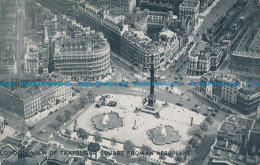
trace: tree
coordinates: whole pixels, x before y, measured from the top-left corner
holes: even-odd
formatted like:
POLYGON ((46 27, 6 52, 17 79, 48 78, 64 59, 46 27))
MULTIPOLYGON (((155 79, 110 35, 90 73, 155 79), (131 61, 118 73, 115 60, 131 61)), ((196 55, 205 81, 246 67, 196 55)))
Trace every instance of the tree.
POLYGON ((65 118, 62 114, 58 114, 60 115, 57 115, 56 119, 58 122, 63 124, 65 122, 65 118))
POLYGON ((66 121, 70 120, 72 115, 70 111, 69 110, 65 110, 64 112, 65 120, 66 121))
POLYGON ((160 160, 166 160, 166 156, 164 154, 160 154, 159 157, 160 160))
POLYGON ((114 149, 114 147, 117 143, 117 139, 114 137, 112 138, 111 139, 111 144, 113 147, 114 149))
POLYGON ((206 122, 210 125, 212 125, 214 123, 213 119, 209 116, 208 115, 205 119, 206 122))
POLYGON ((200 142, 199 138, 193 136, 189 141, 189 144, 194 148, 198 146, 200 142))
POLYGON ((150 156, 152 151, 151 147, 147 145, 142 145, 141 148, 141 152, 143 152, 143 156, 146 157, 144 156, 149 155, 150 156))
POLYGON ((189 155, 193 150, 192 146, 188 144, 188 146, 187 144, 185 151, 186 149, 186 153, 187 151, 189 155))
POLYGON ((123 148, 126 152, 130 151, 134 151, 135 150, 135 146, 132 141, 128 140, 127 139, 124 143, 123 148))
POLYGON ((92 101, 90 102, 93 103, 95 98, 95 94, 93 90, 89 90, 87 93, 87 98, 92 101))
POLYGON ((208 131, 208 128, 209 124, 205 121, 203 121, 200 125, 201 130, 206 131, 208 131))
POLYGON ((86 95, 85 94, 81 94, 79 101, 80 101, 80 108, 84 108, 85 107, 87 103, 86 99, 86 95))
POLYGON ((103 137, 102 136, 99 132, 95 132, 94 135, 95 142, 102 142, 103 141, 103 137))
POLYGON ((101 148, 99 143, 95 143, 91 142, 90 144, 89 142, 88 149, 89 151, 95 153, 101 149, 99 148, 101 148))
POLYGON ((175 157, 175 161, 179 163, 181 163, 185 161, 185 156, 183 155, 176 155, 175 157))
POLYGON ((65 132, 66 135, 70 136, 71 135, 71 131, 68 129, 66 129, 65 132))
POLYGON ((191 132, 190 130, 190 135, 192 135, 201 139, 203 139, 203 134, 204 134, 202 130, 200 129, 202 128, 196 127, 192 127, 191 132))
POLYGON ((79 128, 77 133, 78 137, 78 138, 82 138, 83 140, 83 144, 85 139, 86 141, 89 137, 89 133, 84 130, 85 129, 79 128))

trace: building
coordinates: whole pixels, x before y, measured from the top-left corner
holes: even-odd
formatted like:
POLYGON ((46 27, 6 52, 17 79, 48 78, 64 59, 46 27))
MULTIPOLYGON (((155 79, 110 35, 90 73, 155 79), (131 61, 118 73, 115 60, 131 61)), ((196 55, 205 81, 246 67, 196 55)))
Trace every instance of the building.
MULTIPOLYGON (((247 159, 248 144, 251 144, 248 141, 252 136, 251 132, 254 130, 255 124, 256 122, 253 120, 231 115, 224 121, 222 123, 218 131, 217 132, 217 136, 214 143, 211 148, 210 155, 210 165, 218 165, 229 164, 244 165, 248 164, 247 159)), ((258 160, 258 162, 256 164, 260 162, 258 160)))
POLYGON ((87 2, 89 2, 94 5, 98 7, 103 8, 110 9, 116 7, 116 6, 122 9, 123 9, 124 12, 128 13, 132 13, 134 9, 136 6, 136 0, 111 0, 113 1, 109 0, 90 0, 87 2))
POLYGON ((217 133, 217 137, 214 143, 211 148, 210 157, 210 165, 236 164, 239 165, 251 165, 260 163, 260 155, 259 157, 260 145, 259 141, 260 139, 260 132, 259 128, 260 126, 259 117, 255 120, 245 118, 231 115, 224 121, 222 123, 217 133))
POLYGON ((201 75, 211 70, 213 71, 217 69, 222 61, 222 58, 223 60, 225 53, 223 52, 225 51, 220 48, 211 48, 209 44, 205 42, 200 42, 196 43, 196 41, 192 46, 188 52, 187 69, 187 74, 192 75, 201 75))
POLYGON ((224 75, 221 73, 216 73, 208 72, 210 73, 206 73, 201 76, 200 81, 203 84, 198 87, 198 91, 211 100, 216 103, 220 103, 225 104, 229 106, 233 106, 237 104, 237 98, 239 89, 241 89, 241 85, 240 81, 236 77, 229 75, 224 75))
POLYGON ((239 72, 242 73, 249 73, 255 75, 259 75, 260 63, 260 45, 259 47, 260 41, 260 28, 248 28, 245 35, 238 44, 235 50, 235 51, 232 52, 231 57, 232 62, 229 64, 229 68, 233 71, 239 72))
POLYGON ((17 10, 18 8, 16 0, 10 0, 8 1, 4 0, 6 1, 1 1, 1 21, 0 30, 1 28, 0 35, 1 35, 0 42, 0 74, 16 74, 17 72, 17 67, 18 67, 16 59, 17 49, 16 50, 17 38, 16 31, 18 27, 17 26, 17 10))
MULTIPOLYGON (((159 42, 159 31, 154 40, 152 40, 146 33, 147 30, 148 32, 150 27, 160 26, 161 31, 167 21, 172 22, 177 18, 171 12, 167 13, 153 12, 146 10, 135 13, 131 15, 127 14, 123 11, 121 11, 117 8, 107 9, 98 7, 90 3, 80 3, 77 8, 74 5, 74 14, 76 17, 76 21, 88 26, 91 25, 91 28, 97 29, 102 32, 107 39, 110 44, 111 49, 120 56, 124 58, 139 68, 139 70, 147 70, 150 61, 146 59, 147 53, 145 49, 149 49, 149 43, 150 44, 159 44, 158 49, 156 47, 154 50, 150 50, 156 57, 160 53, 160 59, 155 57, 155 60, 159 60, 159 63, 155 64, 156 69, 161 69, 167 66, 167 60, 173 58, 178 49, 179 41, 174 32, 173 36, 171 31, 170 35, 174 37, 170 39, 163 39, 159 42), (140 42, 145 41, 148 45, 142 44, 137 48, 140 50, 134 50, 138 47, 135 46, 139 41, 134 39, 138 39, 142 38, 140 42), (159 50, 159 52, 154 51, 155 49, 159 50), (131 53, 132 52, 137 52, 137 54, 131 53), (162 18, 164 14, 165 18, 162 18), (140 59, 141 61, 136 60, 140 59)), ((44 0, 38 2, 48 6, 52 3, 55 7, 55 1, 44 0)))
POLYGON ((213 0, 200 0, 200 7, 199 12, 201 13, 205 11, 205 9, 206 11, 208 7, 212 5, 211 4, 215 1, 213 0))
POLYGON ((166 31, 162 31, 159 35, 159 42, 154 42, 141 31, 128 31, 123 34, 120 51, 121 55, 136 66, 141 68, 144 70, 149 71, 151 61, 151 57, 154 56, 154 59, 155 69, 161 69, 166 67, 172 59, 176 53, 179 47, 179 42, 177 37, 175 33, 169 30, 164 30, 166 31))
POLYGON ((26 44, 26 54, 24 56, 24 72, 27 74, 39 74, 39 60, 38 49, 37 44, 33 44, 32 41, 30 42, 26 42, 27 46, 26 44))
POLYGON ((106 39, 101 32, 96 33, 94 30, 90 30, 83 33, 79 32, 79 34, 73 38, 69 36, 62 37, 60 41, 56 42, 55 47, 54 58, 53 56, 54 64, 54 68, 55 72, 70 76, 77 79, 92 80, 96 80, 101 79, 108 75, 110 68, 110 46, 106 39))
MULTIPOLYGON (((29 165, 46 165, 51 164, 62 165, 66 164, 67 165, 74 165, 87 164, 85 165, 94 164, 118 164, 115 159, 112 159, 104 155, 98 154, 100 153, 95 154, 88 151, 87 148, 76 149, 72 149, 64 147, 61 143, 54 141, 49 136, 49 142, 45 142, 34 139, 29 131, 27 131, 23 139, 19 139, 12 137, 7 137, 0 142, 1 151, 8 154, 2 154, 0 158, 1 165, 19 164, 20 165, 24 164, 29 165), (92 159, 95 157, 96 159, 92 159)), ((102 147, 100 152, 109 151, 102 147)))
POLYGON ((66 100, 71 98, 72 96, 72 89, 69 82, 67 81, 71 80, 67 77, 59 76, 55 74, 52 74, 52 75, 45 77, 43 81, 51 83, 53 82, 57 82, 58 83, 57 87, 56 85, 37 85, 26 87, 21 87, 13 91, 10 90, 4 87, 0 87, 1 98, 0 100, 4 107, 5 108, 14 113, 16 113, 26 118, 28 118, 34 115, 39 111, 42 111, 60 102, 64 102, 66 100))
POLYGON ((166 1, 154 0, 140 0, 140 8, 143 9, 148 9, 152 11, 164 11, 166 12, 171 11, 176 15, 178 15, 180 3, 183 1, 170 0, 166 1))
POLYGON ((239 111, 240 111, 247 114, 256 111, 260 102, 260 87, 256 86, 246 86, 246 85, 244 86, 238 90, 237 102, 236 104, 238 107, 239 111))
POLYGON ((5 121, 4 117, 0 116, 0 134, 3 134, 4 133, 5 121))
POLYGON ((196 24, 198 16, 199 16, 200 2, 199 0, 182 0, 184 1, 180 4, 179 11, 179 20, 184 20, 191 19, 194 25, 196 24))
POLYGON ((231 61, 233 62, 230 62, 229 67, 232 71, 243 73, 247 73, 255 75, 259 75, 260 65, 260 53, 256 52, 240 52, 234 51, 231 56, 231 61))

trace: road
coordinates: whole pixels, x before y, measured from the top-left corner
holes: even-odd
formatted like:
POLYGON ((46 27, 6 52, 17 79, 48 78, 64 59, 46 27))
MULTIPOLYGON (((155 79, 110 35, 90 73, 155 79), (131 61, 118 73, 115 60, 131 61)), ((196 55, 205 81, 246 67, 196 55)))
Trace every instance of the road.
POLYGON ((225 13, 238 1, 236 0, 220 0, 218 4, 213 8, 212 9, 207 16, 202 19, 204 19, 198 31, 198 34, 200 35, 195 35, 194 41, 198 42, 199 41, 201 40, 201 36, 208 28, 212 27, 213 24, 225 13))

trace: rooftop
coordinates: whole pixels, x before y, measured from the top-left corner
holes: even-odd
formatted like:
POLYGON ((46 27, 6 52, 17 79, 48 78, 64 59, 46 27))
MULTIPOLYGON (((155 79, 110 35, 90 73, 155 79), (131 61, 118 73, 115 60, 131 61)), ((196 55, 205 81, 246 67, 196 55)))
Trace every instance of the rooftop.
POLYGON ((243 86, 243 87, 239 89, 239 92, 244 94, 247 95, 252 95, 258 93, 260 93, 260 86, 245 86, 247 85, 243 86))

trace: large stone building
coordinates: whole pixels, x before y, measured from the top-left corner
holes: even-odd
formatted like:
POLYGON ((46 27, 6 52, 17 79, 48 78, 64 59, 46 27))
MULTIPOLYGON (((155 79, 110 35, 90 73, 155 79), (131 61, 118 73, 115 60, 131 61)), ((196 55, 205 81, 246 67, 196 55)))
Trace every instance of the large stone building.
POLYGON ((204 42, 200 42, 196 43, 196 41, 192 46, 188 52, 187 74, 192 75, 201 75, 211 70, 216 70, 219 66, 221 62, 224 57, 225 53, 223 52, 225 51, 220 48, 211 48, 211 47, 208 43, 204 42))
POLYGON ((200 1, 198 0, 182 0, 184 1, 180 4, 179 13, 179 18, 180 20, 184 20, 184 21, 188 19, 192 20, 194 26, 197 22, 197 19, 199 15, 200 3, 200 1))
POLYGON ((214 1, 215 0, 200 0, 200 10, 199 8, 200 13, 204 12, 214 1))
POLYGON ((10 90, 4 87, 0 87, 0 93, 1 93, 0 97, 0 101, 3 106, 10 111, 18 114, 26 118, 30 117, 36 114, 38 110, 39 111, 42 111, 59 102, 63 102, 68 99, 72 98, 72 89, 68 82, 70 79, 66 77, 59 76, 55 74, 52 74, 52 75, 45 77, 44 81, 46 82, 50 82, 50 83, 54 82, 65 83, 62 85, 46 85, 48 86, 42 85, 31 86, 25 87, 21 87, 13 91, 10 90))
MULTIPOLYGON (((108 9, 100 8, 89 3, 81 3, 77 6, 74 6, 74 13, 73 13, 76 17, 77 22, 81 22, 83 26, 86 25, 99 31, 102 31, 104 35, 107 39, 110 44, 111 50, 112 50, 122 57, 127 57, 126 60, 128 60, 141 69, 138 70, 145 70, 148 68, 145 66, 149 65, 149 61, 143 58, 147 53, 143 51, 144 47, 140 47, 134 51, 139 51, 139 54, 143 52, 142 57, 144 61, 136 61, 136 56, 140 56, 132 53, 129 53, 133 47, 131 47, 139 42, 136 40, 129 40, 126 36, 134 31, 141 31, 145 34, 141 36, 151 41, 151 37, 147 37, 146 30, 149 30, 149 26, 161 24, 160 28, 164 28, 165 19, 160 15, 164 15, 169 20, 174 21, 176 18, 171 12, 162 14, 161 12, 148 12, 147 10, 139 12, 136 12, 137 16, 135 15, 124 14, 124 12, 113 8, 109 10, 108 9), (126 47, 122 45, 128 46, 126 47), (132 17, 133 19, 129 18, 132 17)), ((153 40, 154 43, 160 45, 157 47, 161 47, 161 55, 162 59, 155 66, 158 70, 166 66, 167 61, 164 61, 174 57, 179 45, 178 39, 176 37, 176 33, 172 39, 164 39, 160 42, 157 34, 156 40, 153 40)), ((39 1, 39 2, 49 7, 51 5, 56 6, 54 1, 52 2, 49 0, 39 1)), ((136 36, 135 37, 140 38, 140 36, 138 37, 136 32, 134 32, 136 36)), ((153 55, 157 56, 157 52, 153 55)))
POLYGON ((151 61, 152 55, 154 56, 155 67, 156 69, 165 68, 165 67, 170 60, 172 60, 173 55, 175 54, 178 49, 178 45, 179 46, 177 37, 175 33, 168 30, 164 31, 162 31, 159 36, 159 42, 152 42, 152 40, 148 37, 143 34, 143 32, 139 31, 128 31, 123 34, 122 42, 121 45, 120 52, 123 56, 125 58, 135 65, 148 71, 149 70, 151 61))
POLYGON ((236 49, 232 52, 231 57, 231 61, 229 65, 229 68, 234 71, 244 73, 249 73, 255 75, 260 75, 260 71, 259 73, 260 67, 260 28, 248 28, 248 29, 243 37, 240 42, 238 42, 236 49))
POLYGON ((214 143, 211 148, 210 157, 210 165, 218 165, 229 164, 244 165, 248 164, 247 159, 247 153, 248 149, 249 139, 251 136, 250 132, 251 133, 255 126, 255 121, 253 120, 235 116, 230 116, 224 121, 223 121, 217 133, 217 136, 214 143))
POLYGON ((258 106, 260 103, 260 87, 258 86, 244 86, 238 90, 237 102, 236 105, 237 105, 239 110, 244 113, 249 114, 247 113, 255 112, 257 110, 258 106))
POLYGON ((110 68, 110 46, 105 37, 104 37, 102 32, 97 33, 93 30, 89 31, 84 32, 86 33, 79 32, 78 35, 73 38, 69 36, 62 37, 60 41, 56 42, 55 47, 54 58, 53 56, 54 64, 54 68, 55 72, 70 76, 73 78, 80 78, 88 80, 94 80, 101 79, 108 75, 110 68))
POLYGON ((116 6, 122 8, 124 12, 131 13, 132 13, 132 12, 136 6, 136 0, 88 0, 88 2, 90 2, 94 5, 100 7, 110 9, 116 7, 116 6))
POLYGON ((217 136, 214 143, 211 148, 210 156, 210 160, 209 164, 212 165, 235 164, 238 165, 255 165, 260 163, 259 148, 260 150, 260 133, 259 126, 260 128, 259 114, 256 120, 248 119, 241 117, 231 115, 224 121, 222 123, 217 133, 217 136))
POLYGON ((0 43, 0 74, 16 74, 17 72, 17 56, 16 58, 17 51, 16 47, 17 41, 17 28, 17 10, 18 8, 17 4, 18 4, 16 0, 12 0, 6 1, 6 0, 1 2, 3 6, 2 8, 1 6, 2 14, 1 12, 0 36, 1 34, 0 43))
POLYGON ((208 85, 200 85, 197 90, 208 98, 216 103, 220 103, 230 105, 235 105, 237 101, 238 90, 242 87, 241 82, 236 77, 229 75, 224 75, 220 73, 216 73, 208 72, 210 73, 206 73, 201 76, 200 80, 202 83, 206 83, 208 85))

